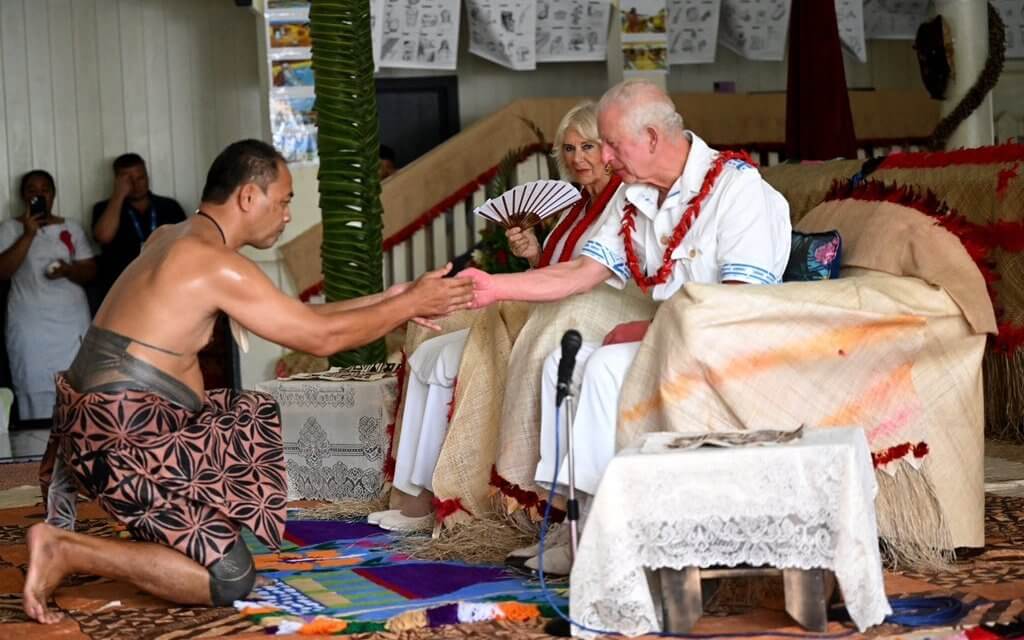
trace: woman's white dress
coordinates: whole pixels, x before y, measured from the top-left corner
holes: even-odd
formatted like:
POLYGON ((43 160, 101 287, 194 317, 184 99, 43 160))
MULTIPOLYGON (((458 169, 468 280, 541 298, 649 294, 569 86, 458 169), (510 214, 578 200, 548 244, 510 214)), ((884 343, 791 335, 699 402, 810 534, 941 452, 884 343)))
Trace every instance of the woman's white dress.
MULTIPOLYGON (((51 280, 45 276, 48 265, 58 260, 68 262, 93 258, 94 251, 81 226, 73 220, 41 227, 35 237, 24 261, 13 275, 7 304, 6 343, 14 390, 17 397, 19 416, 22 420, 46 419, 51 417, 55 398, 55 374, 69 367, 91 322, 89 307, 84 288, 66 278, 51 280), (75 250, 69 249, 68 240, 75 250)), ((0 224, 0 252, 8 250, 23 235, 23 224, 15 219, 9 219, 0 224)))

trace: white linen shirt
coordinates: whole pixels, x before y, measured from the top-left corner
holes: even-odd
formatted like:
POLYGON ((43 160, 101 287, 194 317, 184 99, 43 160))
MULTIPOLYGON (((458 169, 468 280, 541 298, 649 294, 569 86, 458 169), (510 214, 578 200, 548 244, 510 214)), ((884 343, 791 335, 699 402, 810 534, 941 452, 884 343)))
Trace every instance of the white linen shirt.
MULTIPOLYGON (((775 284, 780 282, 789 257, 791 241, 789 206, 784 197, 763 179, 755 167, 735 158, 726 163, 693 225, 673 254, 674 265, 668 280, 651 291, 653 300, 667 300, 687 282, 714 283, 728 280, 756 284, 775 284)), ((623 214, 627 202, 636 206, 634 246, 641 267, 651 276, 661 267, 665 250, 676 226, 693 198, 697 196, 706 174, 718 152, 710 148, 696 133, 685 131, 691 146, 682 175, 674 182, 659 208, 657 187, 642 183, 632 184, 620 189, 608 207, 615 213, 608 217, 599 232, 583 246, 581 254, 609 268, 615 274, 606 282, 620 290, 631 280, 621 229, 623 214)))

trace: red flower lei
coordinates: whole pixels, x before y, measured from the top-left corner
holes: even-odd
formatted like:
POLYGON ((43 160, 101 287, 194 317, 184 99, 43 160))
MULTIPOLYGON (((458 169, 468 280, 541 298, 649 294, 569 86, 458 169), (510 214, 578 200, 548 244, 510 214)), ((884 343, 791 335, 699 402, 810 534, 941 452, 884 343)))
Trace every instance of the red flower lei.
POLYGON ((654 276, 646 276, 640 268, 632 240, 632 234, 635 230, 636 207, 631 203, 626 203, 620 233, 624 239, 628 267, 639 287, 645 292, 652 287, 665 283, 671 274, 673 263, 672 255, 682 242, 691 227, 700 214, 702 205, 709 195, 725 165, 729 160, 738 159, 756 167, 752 159, 745 152, 723 151, 718 154, 705 176, 699 192, 692 200, 675 228, 664 253, 662 265, 654 276))

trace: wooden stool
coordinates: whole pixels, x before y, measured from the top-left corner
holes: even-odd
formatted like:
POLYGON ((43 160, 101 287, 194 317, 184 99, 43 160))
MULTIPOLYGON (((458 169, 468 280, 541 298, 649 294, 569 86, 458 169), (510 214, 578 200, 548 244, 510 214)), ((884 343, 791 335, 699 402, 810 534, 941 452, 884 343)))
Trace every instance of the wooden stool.
POLYGON ((788 614, 805 629, 817 632, 825 632, 828 624, 827 612, 836 584, 833 572, 825 569, 800 570, 796 569, 780 569, 769 567, 747 568, 724 568, 704 569, 697 567, 687 567, 680 570, 662 568, 649 580, 653 599, 661 604, 662 628, 669 633, 688 633, 703 613, 702 579, 724 579, 759 576, 782 576, 784 585, 785 607, 788 614))

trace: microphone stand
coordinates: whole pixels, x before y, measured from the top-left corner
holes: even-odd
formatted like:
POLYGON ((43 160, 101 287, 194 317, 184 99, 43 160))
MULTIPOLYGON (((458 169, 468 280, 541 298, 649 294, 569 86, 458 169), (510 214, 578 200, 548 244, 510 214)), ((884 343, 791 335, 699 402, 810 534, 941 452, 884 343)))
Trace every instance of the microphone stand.
POLYGON ((563 402, 567 435, 567 457, 569 485, 566 518, 569 525, 570 535, 570 558, 574 564, 578 545, 578 527, 579 511, 578 502, 576 498, 575 485, 574 447, 573 440, 574 396, 571 389, 565 397, 563 402))
MULTIPOLYGON (((575 563, 578 545, 578 529, 579 509, 575 491, 575 474, 573 432, 573 409, 572 376, 575 365, 575 358, 582 344, 582 337, 578 331, 570 329, 563 336, 561 343, 562 352, 558 367, 558 380, 556 398, 556 417, 563 403, 565 407, 565 419, 567 438, 568 478, 569 484, 566 516, 570 533, 570 562, 575 563)), ((548 634, 563 637, 571 636, 571 628, 567 621, 560 617, 550 621, 544 628, 548 634)), ((557 485, 558 481, 557 476, 553 481, 553 485, 557 485)), ((556 441, 559 436, 557 428, 555 435, 556 441)), ((543 567, 543 557, 540 563, 543 567)))

